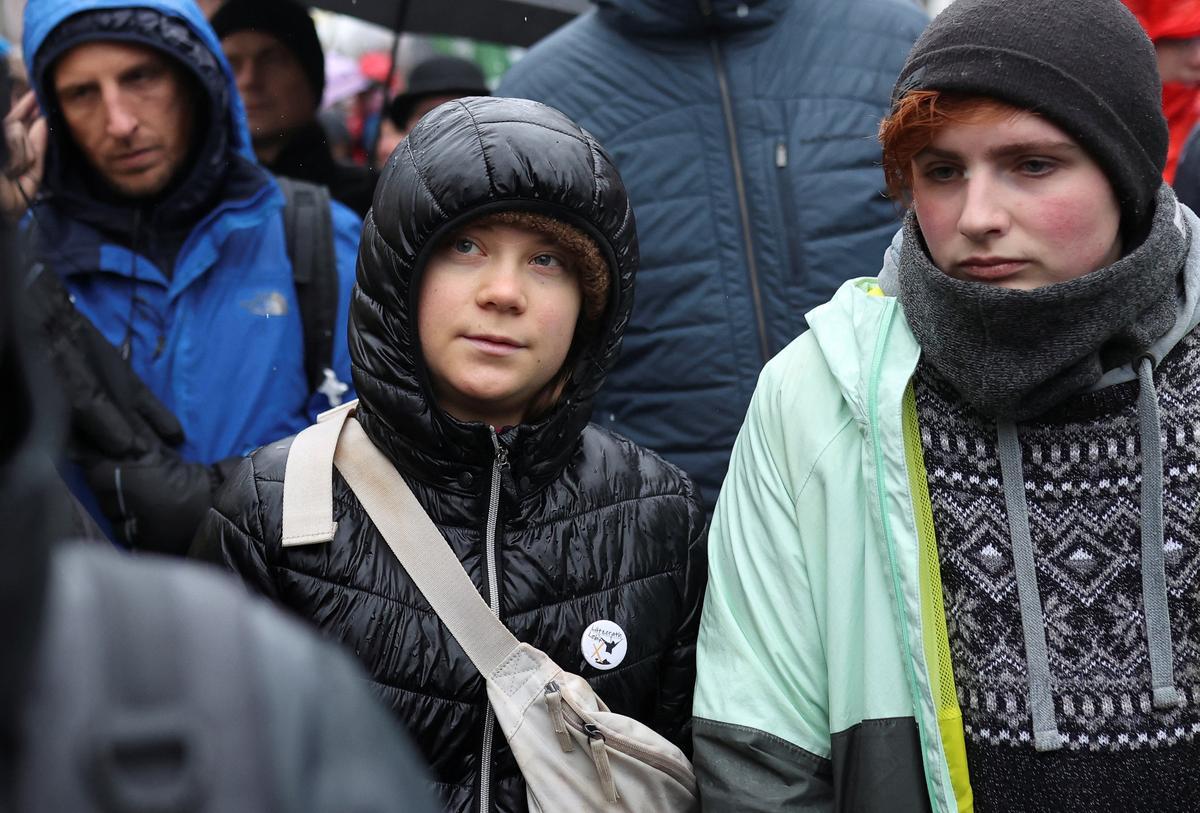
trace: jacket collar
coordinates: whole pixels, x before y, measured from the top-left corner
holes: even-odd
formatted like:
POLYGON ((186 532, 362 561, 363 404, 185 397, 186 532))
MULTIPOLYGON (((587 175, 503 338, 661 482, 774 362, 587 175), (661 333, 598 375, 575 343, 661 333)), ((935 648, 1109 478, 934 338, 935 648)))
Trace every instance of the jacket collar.
POLYGON ((785 13, 791 4, 791 0, 598 0, 599 14, 606 22, 627 33, 661 37, 697 36, 716 31, 727 33, 758 28, 774 23, 785 13))
POLYGON ((328 145, 324 128, 315 120, 293 132, 274 162, 270 163, 267 168, 274 174, 288 177, 315 178, 323 177, 335 169, 335 163, 328 145))
POLYGON ((39 261, 52 267, 60 277, 81 276, 100 272, 135 278, 143 282, 157 279, 170 289, 170 296, 176 296, 212 267, 226 238, 231 232, 255 226, 274 214, 283 204, 283 195, 259 166, 236 155, 212 205, 187 227, 169 234, 160 229, 155 231, 155 240, 175 240, 172 268, 157 268, 164 257, 149 250, 147 225, 140 225, 135 233, 134 212, 97 208, 79 217, 73 208, 55 205, 59 202, 51 198, 36 205, 29 223, 32 249, 39 261), (130 257, 125 251, 156 264, 157 275, 143 267, 142 261, 130 257), (105 247, 117 244, 119 249, 105 247))
POLYGON ((882 403, 899 405, 903 390, 916 367, 920 354, 920 348, 906 322, 896 299, 884 293, 875 278, 859 278, 844 282, 831 300, 809 312, 806 318, 828 366, 858 422, 864 425, 868 423, 868 403, 873 383, 878 393, 891 393, 882 403))

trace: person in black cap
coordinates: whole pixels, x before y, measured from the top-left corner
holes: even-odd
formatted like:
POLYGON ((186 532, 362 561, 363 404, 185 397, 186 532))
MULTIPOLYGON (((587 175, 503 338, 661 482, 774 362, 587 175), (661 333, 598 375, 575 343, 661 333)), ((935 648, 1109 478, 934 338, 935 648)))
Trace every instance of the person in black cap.
POLYGON ((418 63, 411 71, 407 79, 406 90, 392 99, 381 120, 380 133, 374 152, 374 166, 382 167, 394 149, 421 117, 444 102, 467 96, 486 96, 490 93, 482 71, 472 61, 450 56, 435 56, 418 63))
POLYGON ((1195 238, 1200 222, 1161 180, 1169 144, 1154 46, 1119 0, 957 0, 931 23, 908 56, 880 131, 885 178, 906 216, 878 278, 847 281, 830 302, 807 314, 811 328, 764 368, 716 509, 710 541, 709 586, 699 640, 694 729, 696 768, 705 810, 1195 811, 1200 808, 1200 629, 1197 599, 1200 589, 1200 251, 1195 238))
POLYGON ((371 170, 334 161, 324 129, 316 117, 325 87, 324 54, 313 23, 305 8, 291 0, 228 0, 210 20, 234 72, 238 89, 244 103, 256 155, 261 163, 274 174, 326 185, 334 198, 364 217, 371 204, 377 177, 371 170))

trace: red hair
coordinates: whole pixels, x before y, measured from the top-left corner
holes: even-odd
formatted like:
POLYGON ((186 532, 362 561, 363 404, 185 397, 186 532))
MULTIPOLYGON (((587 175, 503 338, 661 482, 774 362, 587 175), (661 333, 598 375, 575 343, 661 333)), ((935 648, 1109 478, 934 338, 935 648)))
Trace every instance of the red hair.
POLYGON ((949 123, 979 124, 999 121, 1024 111, 999 100, 984 96, 944 93, 934 90, 916 90, 908 93, 897 103, 890 115, 883 119, 879 128, 878 137, 882 147, 882 164, 888 191, 892 199, 907 205, 912 185, 912 160, 930 145, 942 127, 949 123))

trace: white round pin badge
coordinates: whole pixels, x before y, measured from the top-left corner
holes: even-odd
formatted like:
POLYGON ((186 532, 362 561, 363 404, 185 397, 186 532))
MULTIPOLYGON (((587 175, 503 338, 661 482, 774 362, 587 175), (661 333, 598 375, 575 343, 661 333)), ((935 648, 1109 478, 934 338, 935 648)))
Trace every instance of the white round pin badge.
POLYGON ((627 651, 627 637, 623 629, 616 623, 608 620, 598 620, 589 625, 582 634, 581 645, 582 653, 585 661, 596 669, 609 670, 622 663, 627 651))

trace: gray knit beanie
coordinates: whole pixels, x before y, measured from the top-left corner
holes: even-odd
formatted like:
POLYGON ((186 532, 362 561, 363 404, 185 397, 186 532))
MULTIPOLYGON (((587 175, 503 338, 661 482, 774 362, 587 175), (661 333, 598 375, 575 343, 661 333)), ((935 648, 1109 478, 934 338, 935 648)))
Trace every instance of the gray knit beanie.
POLYGON ((911 90, 932 90, 987 96, 1045 116, 1084 147, 1103 169, 1115 189, 1122 216, 1122 228, 1127 241, 1140 242, 1149 228, 1167 154, 1168 131, 1161 107, 1161 86, 1154 47, 1138 22, 1119 0, 958 0, 935 18, 912 48, 893 91, 893 106, 911 90))

